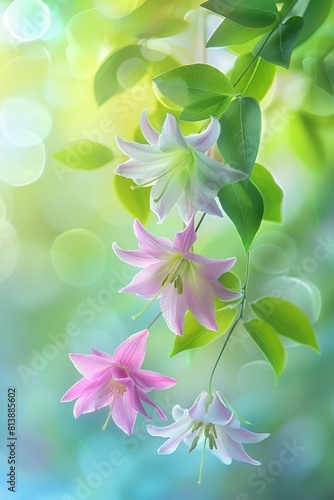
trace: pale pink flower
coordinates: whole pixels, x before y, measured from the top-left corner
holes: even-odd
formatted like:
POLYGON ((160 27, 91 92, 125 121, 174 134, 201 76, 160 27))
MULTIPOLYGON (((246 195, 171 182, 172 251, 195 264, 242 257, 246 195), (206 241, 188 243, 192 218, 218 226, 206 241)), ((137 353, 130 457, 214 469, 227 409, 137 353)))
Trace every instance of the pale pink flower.
POLYGON ((150 202, 152 211, 157 214, 159 219, 163 220, 176 203, 180 214, 185 223, 189 222, 192 216, 199 210, 214 215, 223 216, 215 198, 225 183, 232 183, 247 178, 245 174, 211 158, 205 154, 216 142, 220 134, 220 122, 213 116, 209 125, 202 133, 183 136, 174 115, 167 114, 160 134, 149 123, 146 112, 142 112, 140 120, 141 131, 149 144, 143 144, 124 140, 116 138, 119 148, 131 158, 124 163, 117 166, 115 173, 133 179, 137 185, 146 186, 152 186, 150 202))
POLYGON ((215 391, 212 395, 204 391, 197 399, 191 408, 185 410, 178 405, 173 408, 172 413, 175 422, 165 427, 160 427, 151 425, 147 425, 147 429, 150 435, 163 437, 168 439, 158 450, 158 454, 171 454, 178 448, 179 444, 183 441, 189 446, 191 451, 195 448, 200 440, 208 444, 211 451, 225 464, 229 465, 234 460, 247 463, 258 466, 260 462, 250 457, 244 449, 243 444, 254 443, 260 442, 270 435, 267 433, 254 433, 242 427, 236 415, 229 410, 223 401, 219 391, 215 391))
POLYGON ((161 294, 160 305, 162 314, 169 328, 177 334, 181 335, 183 330, 185 313, 189 308, 198 321, 208 329, 218 331, 218 326, 215 319, 214 296, 224 301, 229 301, 239 298, 241 294, 227 289, 218 281, 219 277, 230 269, 235 264, 236 258, 221 260, 211 259, 192 252, 192 247, 197 237, 194 227, 194 217, 192 217, 186 229, 176 234, 172 243, 169 239, 154 236, 143 227, 138 220, 134 220, 134 232, 138 242, 139 250, 130 251, 121 249, 114 243, 113 248, 117 256, 125 262, 131 265, 143 268, 121 292, 131 292, 148 299, 154 299, 161 294))
POLYGON ((82 354, 69 354, 71 361, 83 377, 68 390, 62 398, 60 402, 68 402, 77 398, 73 411, 75 419, 84 413, 92 412, 109 405, 108 417, 103 429, 105 429, 110 418, 127 434, 132 433, 138 411, 151 421, 151 419, 142 405, 143 402, 154 407, 161 419, 166 420, 166 416, 158 405, 153 402, 147 395, 149 391, 166 389, 175 385, 177 381, 155 372, 140 369, 146 354, 146 341, 148 334, 148 330, 143 330, 131 336, 119 345, 112 356, 94 349, 90 355, 82 354))

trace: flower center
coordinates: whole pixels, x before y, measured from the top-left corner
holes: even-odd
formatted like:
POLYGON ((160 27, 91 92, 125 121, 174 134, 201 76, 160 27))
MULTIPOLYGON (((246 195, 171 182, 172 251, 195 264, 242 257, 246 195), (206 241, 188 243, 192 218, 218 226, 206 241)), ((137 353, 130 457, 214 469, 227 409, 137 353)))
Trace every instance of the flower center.
POLYGON ((166 284, 170 284, 174 283, 174 287, 178 290, 177 291, 178 296, 183 294, 183 280, 188 269, 189 269, 190 263, 189 261, 183 258, 178 257, 173 264, 169 272, 162 283, 163 288, 166 284))
POLYGON ((198 432, 193 441, 189 450, 189 453, 195 449, 202 434, 204 434, 205 438, 205 442, 208 441, 210 450, 217 449, 216 438, 217 440, 217 433, 214 424, 210 423, 205 424, 201 421, 195 420, 191 432, 198 432))
MULTIPOLYGON (((120 382, 112 378, 108 384, 107 389, 110 389, 111 395, 113 396, 110 405, 110 409, 105 423, 102 428, 103 431, 105 431, 108 425, 113 410, 114 404, 116 400, 119 396, 123 396, 124 394, 127 390, 126 386, 120 382)), ((125 368, 120 365, 121 369, 127 369, 125 368)))

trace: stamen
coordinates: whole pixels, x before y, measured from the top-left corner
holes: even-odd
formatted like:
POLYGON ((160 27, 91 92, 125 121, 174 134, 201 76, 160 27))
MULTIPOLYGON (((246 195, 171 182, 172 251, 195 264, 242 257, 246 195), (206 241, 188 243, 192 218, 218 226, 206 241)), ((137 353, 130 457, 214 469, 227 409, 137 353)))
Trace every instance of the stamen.
POLYGON ((135 320, 143 314, 151 305, 160 294, 165 285, 163 285, 161 289, 158 292, 149 302, 140 312, 133 316, 132 317, 133 320, 135 320))
POLYGON ((165 192, 174 174, 174 173, 173 171, 170 177, 166 183, 161 193, 158 198, 154 199, 153 201, 156 203, 161 199, 165 192))
POLYGON ((168 171, 155 178, 150 180, 145 183, 138 185, 132 185, 129 187, 133 190, 139 189, 143 187, 147 187, 153 185, 153 183, 167 175, 170 171, 171 170, 166 170, 168 171))
POLYGON ((199 475, 198 484, 202 484, 203 471, 204 465, 204 460, 206 447, 207 441, 208 438, 205 438, 205 439, 202 452, 201 462, 200 467, 200 471, 199 475))
POLYGON ((105 431, 108 425, 109 421, 111 417, 111 411, 109 411, 105 424, 102 426, 102 430, 105 431))

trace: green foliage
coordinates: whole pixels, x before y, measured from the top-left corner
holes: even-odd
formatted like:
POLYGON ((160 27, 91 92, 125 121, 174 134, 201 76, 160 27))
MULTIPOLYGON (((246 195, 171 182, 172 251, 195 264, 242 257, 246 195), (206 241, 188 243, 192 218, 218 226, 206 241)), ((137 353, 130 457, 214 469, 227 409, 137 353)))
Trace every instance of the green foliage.
POLYGON ((282 298, 274 297, 264 297, 251 304, 251 308, 255 315, 273 328, 280 335, 290 338, 296 342, 310 347, 320 352, 312 325, 304 311, 294 304, 282 298))
POLYGON ((69 144, 59 151, 52 155, 54 158, 67 167, 80 170, 91 170, 102 167, 111 161, 114 157, 113 152, 107 147, 101 144, 85 139, 83 139, 69 144))
POLYGON ((211 115, 216 116, 220 116, 225 109, 231 98, 235 93, 231 84, 224 74, 214 67, 206 64, 193 64, 178 67, 159 75, 153 79, 160 93, 176 104, 184 108, 180 116, 181 119, 192 121, 193 120, 201 120, 207 118, 211 115))
POLYGON ((259 148, 261 132, 261 112, 259 104, 255 99, 248 97, 239 97, 230 103, 220 120, 221 126, 221 133, 218 139, 217 144, 219 150, 227 163, 231 166, 248 174, 250 173, 255 162, 259 148))
POLYGON ((264 209, 263 219, 270 221, 282 223, 282 213, 283 191, 276 182, 270 172, 266 168, 259 164, 255 164, 250 178, 261 194, 263 199, 264 209))
POLYGON ((274 0, 240 0, 231 2, 231 0, 209 0, 202 5, 202 6, 222 16, 226 17, 239 24, 255 28, 259 28, 272 25, 277 20, 278 14, 274 0))
POLYGON ((281 342, 275 330, 269 325, 258 319, 253 319, 243 324, 243 325, 250 336, 267 359, 273 369, 277 381, 283 372, 285 361, 285 352, 281 342))
POLYGON ((280 24, 273 30, 269 36, 265 35, 263 39, 258 42, 254 49, 254 54, 258 53, 261 48, 260 57, 269 62, 283 67, 287 69, 289 68, 291 56, 297 39, 304 25, 303 17, 295 16, 290 18, 285 22, 280 24))
POLYGON ((301 44, 315 33, 324 22, 327 18, 330 12, 332 4, 332 0, 311 0, 303 16, 305 24, 297 40, 296 45, 297 46, 301 44))
POLYGON ((216 319, 218 326, 218 330, 217 332, 207 329, 196 320, 190 311, 187 312, 185 319, 185 324, 182 336, 176 336, 170 356, 171 357, 183 351, 202 347, 209 344, 227 332, 227 331, 235 319, 237 312, 235 308, 228 307, 224 307, 216 310, 216 319))
POLYGON ((246 97, 252 97, 260 101, 263 99, 272 85, 276 70, 275 66, 259 58, 254 63, 254 56, 249 52, 238 57, 234 65, 231 77, 231 82, 239 82, 234 87, 236 91, 246 97))
POLYGON ((216 47, 232 45, 236 45, 243 44, 260 36, 264 33, 268 31, 268 27, 262 28, 254 28, 243 26, 231 20, 226 18, 218 27, 209 40, 206 45, 208 47, 216 47))
POLYGON ((262 197, 259 191, 249 179, 245 181, 226 185, 219 191, 218 196, 223 209, 234 224, 241 239, 246 253, 247 253, 260 226, 263 218, 264 208, 262 197))
POLYGON ((180 64, 177 60, 158 51, 153 50, 136 45, 130 45, 114 52, 106 59, 95 75, 94 88, 96 100, 99 106, 100 106, 113 96, 130 88, 138 82, 148 71, 152 77, 160 72, 165 71, 180 64))
POLYGON ((114 179, 114 188, 117 195, 119 199, 123 205, 132 215, 140 220, 144 225, 147 221, 150 213, 150 189, 148 188, 130 189, 135 184, 132 180, 115 174, 114 179))

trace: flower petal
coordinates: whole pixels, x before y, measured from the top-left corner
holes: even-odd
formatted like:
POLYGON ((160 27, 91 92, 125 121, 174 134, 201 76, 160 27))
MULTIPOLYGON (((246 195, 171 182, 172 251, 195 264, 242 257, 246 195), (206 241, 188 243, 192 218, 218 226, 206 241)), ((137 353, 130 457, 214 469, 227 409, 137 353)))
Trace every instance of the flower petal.
POLYGON ((185 190, 178 199, 177 204, 178 210, 181 217, 185 224, 188 224, 190 221, 192 216, 196 214, 197 210, 197 208, 193 205, 191 197, 189 197, 186 191, 187 190, 185 190))
POLYGON ((241 425, 238 429, 234 428, 230 428, 229 424, 225 428, 226 433, 230 436, 232 440, 241 443, 259 443, 271 435, 268 433, 256 433, 244 428, 241 425))
POLYGON ((168 259, 175 253, 173 250, 172 242, 166 238, 162 237, 158 237, 153 235, 147 231, 141 223, 136 219, 134 222, 134 233, 136 237, 140 249, 153 257, 158 260, 164 260, 168 259))
POLYGON ((138 389, 137 392, 140 399, 142 401, 154 407, 157 412, 159 416, 162 420, 167 420, 167 418, 166 416, 160 407, 149 398, 146 393, 143 392, 138 389))
POLYGON ((216 143, 220 134, 221 129, 220 122, 215 118, 211 116, 211 121, 206 130, 201 133, 197 134, 191 134, 185 137, 186 142, 193 148, 201 151, 205 153, 207 151, 216 143))
POLYGON ((174 407, 172 409, 172 416, 174 420, 179 420, 188 410, 183 409, 180 405, 174 405, 174 407))
POLYGON ((146 426, 149 434, 153 436, 166 437, 170 437, 163 445, 158 448, 158 454, 170 454, 174 452, 177 448, 181 442, 191 431, 193 423, 193 419, 190 418, 187 413, 181 418, 181 419, 177 421, 170 425, 163 428, 150 425, 146 426))
POLYGON ((159 147, 161 151, 166 152, 170 152, 175 151, 181 149, 187 152, 189 151, 188 146, 181 132, 178 124, 175 117, 168 112, 162 128, 162 131, 159 137, 159 147))
POLYGON ((153 157, 153 160, 147 160, 142 162, 137 160, 131 159, 125 162, 118 165, 115 170, 115 173, 124 177, 133 179, 136 183, 140 185, 146 183, 152 182, 158 178, 168 173, 170 168, 170 161, 169 157, 165 156, 159 157, 153 157))
POLYGON ((222 425, 226 425, 230 421, 232 417, 232 413, 224 404, 217 395, 217 390, 212 399, 205 390, 199 398, 189 410, 189 415, 196 420, 206 423, 210 423, 222 425))
MULTIPOLYGON (((173 243, 173 248, 183 253, 184 254, 188 252, 195 242, 197 238, 197 235, 195 231, 194 224, 194 217, 193 215, 187 227, 182 231, 177 233, 174 238, 173 243)), ((190 254, 193 255, 195 254, 190 254)))
POLYGON ((198 173, 195 171, 192 178, 189 178, 189 181, 185 189, 185 193, 187 197, 192 199, 192 204, 200 211, 205 212, 211 215, 222 217, 222 213, 214 198, 219 190, 217 189, 213 192, 209 185, 199 179, 198 173))
POLYGON ((178 294, 176 289, 173 284, 168 284, 163 290, 161 295, 160 304, 162 314, 169 328, 175 333, 182 336, 182 332, 184 324, 184 318, 188 307, 184 293, 180 295, 178 294))
MULTIPOLYGON (((217 438, 216 440, 217 450, 212 449, 212 453, 220 459, 224 464, 229 465, 232 463, 232 458, 228 452, 227 451, 223 443, 222 444, 222 440, 217 438)), ((217 435, 218 433, 217 428, 216 427, 217 435)))
POLYGON ((207 156, 200 152, 197 153, 198 158, 202 160, 205 164, 207 168, 208 168, 217 175, 222 183, 232 183, 244 180, 248 177, 244 172, 235 169, 223 163, 213 159, 207 156))
POLYGON ((128 389, 122 396, 120 396, 114 400, 113 405, 111 409, 111 415, 116 425, 122 429, 128 435, 132 434, 134 426, 136 420, 137 412, 135 408, 134 395, 133 388, 132 390, 130 385, 128 389))
POLYGON ((141 370, 133 372, 129 375, 131 377, 137 387, 143 391, 146 392, 153 390, 163 390, 174 386, 177 382, 175 379, 162 375, 159 373, 147 370, 141 370))
POLYGON ((113 357, 114 361, 124 366, 133 370, 136 370, 140 368, 144 360, 146 353, 146 340, 149 334, 148 330, 146 329, 132 335, 119 345, 115 352, 113 357))
POLYGON ((115 253, 120 260, 134 266, 139 267, 146 267, 153 263, 159 262, 155 258, 141 250, 124 250, 119 247, 116 243, 113 243, 112 247, 115 253))
POLYGON ((82 392, 86 389, 90 387, 91 383, 91 381, 84 378, 82 378, 73 385, 68 390, 62 397, 60 401, 63 402, 68 402, 73 400, 81 396, 82 392))
POLYGON ((136 142, 130 141, 126 141, 120 138, 121 137, 116 137, 116 141, 121 151, 131 158, 135 158, 134 159, 144 163, 148 161, 159 160, 162 156, 161 152, 158 147, 148 144, 143 144, 136 142))
POLYGON ((216 281, 212 283, 214 293, 220 300, 225 301, 229 301, 238 299, 243 296, 241 292, 236 292, 229 290, 223 286, 220 282, 216 281))
POLYGON ((80 396, 77 400, 74 406, 73 411, 74 417, 77 418, 84 413, 89 413, 108 405, 113 399, 115 397, 110 389, 110 381, 111 379, 109 374, 105 374, 105 375, 96 380, 90 381, 89 387, 86 387, 84 392, 80 396))
POLYGON ((146 110, 144 110, 141 115, 140 118, 140 127, 143 134, 146 140, 152 145, 158 145, 159 135, 160 135, 151 125, 148 120, 148 118, 146 110))
POLYGON ((225 273, 232 268, 236 261, 235 257, 222 260, 218 260, 206 257, 196 254, 190 252, 184 257, 190 261, 196 263, 196 269, 199 275, 205 280, 213 281, 218 279, 221 275, 225 273))
POLYGON ((158 217, 162 222, 175 204, 182 193, 188 180, 187 172, 184 168, 179 171, 174 171, 169 175, 158 180, 152 188, 150 196, 150 205, 151 209, 158 217))
POLYGON ((168 271, 165 264, 159 262, 158 264, 152 264, 136 274, 132 280, 127 286, 119 291, 124 292, 134 293, 142 297, 150 299, 157 295, 162 288, 162 284, 167 275, 168 271))
POLYGON ((223 447, 231 457, 234 460, 247 463, 258 466, 262 463, 251 458, 246 452, 243 447, 240 443, 233 440, 225 431, 223 427, 218 426, 216 427, 217 435, 217 441, 221 447, 223 447))
POLYGON ((218 326, 215 319, 214 298, 213 288, 211 283, 200 278, 195 269, 190 268, 187 273, 183 282, 185 299, 189 308, 199 323, 211 330, 218 331, 218 326))
POLYGON ((112 367, 112 356, 108 359, 92 354, 87 355, 85 354, 70 353, 69 356, 76 369, 87 379, 92 380, 99 377, 112 367))

